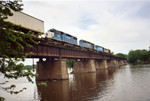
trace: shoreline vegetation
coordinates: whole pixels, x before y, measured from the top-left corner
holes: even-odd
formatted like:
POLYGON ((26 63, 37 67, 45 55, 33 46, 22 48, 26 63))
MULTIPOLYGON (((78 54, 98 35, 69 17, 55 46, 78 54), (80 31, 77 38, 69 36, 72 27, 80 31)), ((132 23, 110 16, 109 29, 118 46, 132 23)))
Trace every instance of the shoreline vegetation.
POLYGON ((150 48, 149 50, 143 49, 142 50, 138 49, 136 50, 130 50, 128 54, 119 53, 115 54, 115 56, 123 58, 125 58, 129 61, 128 62, 134 65, 141 64, 149 64, 150 62, 150 48))

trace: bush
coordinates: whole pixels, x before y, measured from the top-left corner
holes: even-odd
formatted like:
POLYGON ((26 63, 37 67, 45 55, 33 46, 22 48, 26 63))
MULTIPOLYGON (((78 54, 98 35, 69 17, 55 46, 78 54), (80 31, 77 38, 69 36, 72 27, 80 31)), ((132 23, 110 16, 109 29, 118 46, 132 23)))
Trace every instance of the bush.
POLYGON ((75 60, 68 60, 66 61, 67 63, 67 67, 69 68, 73 68, 73 65, 75 60))
POLYGON ((138 58, 137 63, 141 63, 141 59, 140 61, 138 58))
POLYGON ((148 61, 150 64, 150 58, 149 56, 148 61))
POLYGON ((139 63, 144 62, 149 60, 150 54, 149 56, 149 51, 148 51, 144 49, 142 50, 131 50, 128 54, 128 61, 131 63, 139 63))

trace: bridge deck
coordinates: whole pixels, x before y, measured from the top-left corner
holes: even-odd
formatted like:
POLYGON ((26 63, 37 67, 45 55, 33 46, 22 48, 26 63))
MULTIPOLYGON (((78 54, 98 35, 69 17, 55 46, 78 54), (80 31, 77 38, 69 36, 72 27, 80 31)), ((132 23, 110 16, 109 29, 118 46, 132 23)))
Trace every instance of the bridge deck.
POLYGON ((73 48, 69 48, 56 46, 50 45, 40 44, 38 45, 34 45, 33 48, 25 48, 25 49, 24 53, 33 52, 32 56, 30 57, 38 58, 43 57, 41 58, 53 57, 68 58, 83 59, 118 59, 110 54, 103 53, 99 53, 88 51, 82 51, 78 49, 73 48))

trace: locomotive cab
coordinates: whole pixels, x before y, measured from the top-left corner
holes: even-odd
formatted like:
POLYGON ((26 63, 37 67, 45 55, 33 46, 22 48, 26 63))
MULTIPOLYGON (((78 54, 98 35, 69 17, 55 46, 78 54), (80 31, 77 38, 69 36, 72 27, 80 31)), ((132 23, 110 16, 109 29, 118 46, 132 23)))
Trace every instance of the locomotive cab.
POLYGON ((52 38, 58 40, 62 40, 61 36, 61 32, 58 31, 54 29, 51 29, 47 31, 46 34, 47 39, 48 38, 52 38))

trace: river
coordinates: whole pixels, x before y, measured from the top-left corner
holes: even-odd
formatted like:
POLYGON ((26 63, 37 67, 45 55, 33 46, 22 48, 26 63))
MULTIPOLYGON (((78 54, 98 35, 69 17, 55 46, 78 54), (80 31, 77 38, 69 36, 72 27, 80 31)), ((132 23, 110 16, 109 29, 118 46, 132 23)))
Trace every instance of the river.
MULTIPOLYGON (((12 94, 12 95, 0 89, 0 96, 6 97, 6 101, 150 101, 150 64, 146 64, 148 65, 135 65, 137 66, 130 65, 122 66, 118 68, 118 67, 113 68, 106 70, 99 70, 95 73, 72 74, 69 75, 69 80, 61 80, 55 81, 57 80, 47 82, 47 87, 41 86, 37 86, 36 83, 30 84, 25 78, 21 78, 17 80, 9 80, 10 82, 4 85, 7 86, 11 84, 16 84, 17 88, 14 90, 18 90, 24 87, 28 88, 24 91, 18 94, 12 94)), ((4 79, 2 74, 0 74, 0 82, 2 82, 6 80, 7 79, 4 79)))

